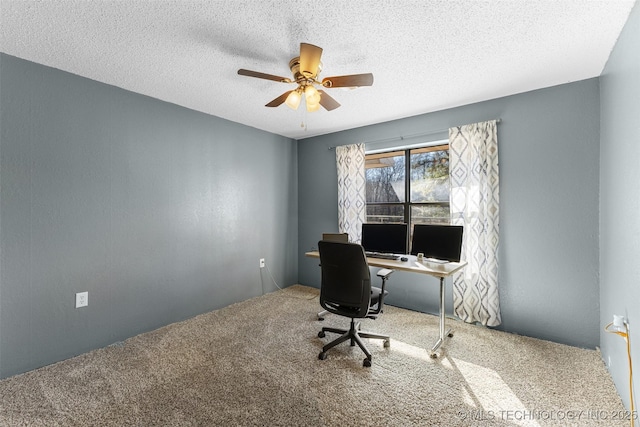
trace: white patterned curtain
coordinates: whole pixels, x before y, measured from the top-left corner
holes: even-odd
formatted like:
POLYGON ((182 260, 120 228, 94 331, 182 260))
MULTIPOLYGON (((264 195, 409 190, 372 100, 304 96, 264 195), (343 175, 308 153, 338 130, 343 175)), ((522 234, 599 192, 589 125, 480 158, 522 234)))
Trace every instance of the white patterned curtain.
POLYGON ((365 193, 365 144, 354 144, 352 145, 340 146, 336 147, 336 154, 338 185, 338 220, 340 233, 348 233, 350 242, 361 242, 361 227, 366 218, 365 193))
POLYGON ((464 225, 462 257, 469 264, 453 277, 454 310, 456 315, 466 322, 472 323, 479 322, 487 326, 498 326, 501 322, 498 286, 499 203, 499 188, 497 126, 496 120, 449 128, 450 179, 451 183, 450 205, 452 225, 464 225))

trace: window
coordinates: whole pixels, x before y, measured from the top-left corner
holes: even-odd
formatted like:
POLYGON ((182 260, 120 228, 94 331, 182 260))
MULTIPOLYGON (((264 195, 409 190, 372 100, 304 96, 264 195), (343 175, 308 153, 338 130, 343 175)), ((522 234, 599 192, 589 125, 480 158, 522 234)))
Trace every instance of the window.
POLYGON ((438 145, 365 155, 366 189, 366 221, 376 223, 397 223, 404 222, 410 225, 411 234, 415 224, 450 224, 449 199, 450 186, 449 177, 449 158, 448 143, 438 145))

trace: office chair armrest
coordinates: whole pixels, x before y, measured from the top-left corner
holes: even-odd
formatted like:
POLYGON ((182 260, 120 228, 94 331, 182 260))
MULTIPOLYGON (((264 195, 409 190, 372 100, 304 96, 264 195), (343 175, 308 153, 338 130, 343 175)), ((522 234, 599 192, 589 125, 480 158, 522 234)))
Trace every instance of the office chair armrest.
POLYGON ((396 270, 392 270, 383 268, 384 269, 380 269, 377 273, 377 276, 383 279, 384 280, 385 280, 396 270))
POLYGON ((378 271, 376 275, 382 279, 381 292, 375 309, 370 311, 368 317, 374 319, 377 317, 377 314, 381 313, 384 303, 385 292, 386 294, 385 287, 388 277, 396 270, 386 269, 383 268, 378 271))

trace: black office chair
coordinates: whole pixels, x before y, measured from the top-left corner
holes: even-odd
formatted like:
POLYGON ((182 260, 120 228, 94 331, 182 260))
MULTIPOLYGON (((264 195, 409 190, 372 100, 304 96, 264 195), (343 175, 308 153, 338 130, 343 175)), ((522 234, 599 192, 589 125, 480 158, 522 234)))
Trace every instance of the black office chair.
POLYGON ((321 267, 321 282, 320 305, 329 312, 351 318, 350 330, 325 327, 318 333, 318 337, 323 338, 326 332, 342 334, 337 339, 325 345, 318 357, 322 360, 326 359, 328 350, 345 341, 350 340, 352 346, 358 345, 367 356, 363 362, 363 366, 370 367, 372 356, 360 338, 383 339, 385 348, 390 346, 390 336, 360 331, 360 323, 354 319, 370 318, 375 319, 383 310, 384 297, 389 293, 385 290, 386 281, 393 270, 382 270, 377 274, 382 280, 382 288, 372 287, 369 268, 363 247, 357 244, 322 240, 318 244, 321 267))

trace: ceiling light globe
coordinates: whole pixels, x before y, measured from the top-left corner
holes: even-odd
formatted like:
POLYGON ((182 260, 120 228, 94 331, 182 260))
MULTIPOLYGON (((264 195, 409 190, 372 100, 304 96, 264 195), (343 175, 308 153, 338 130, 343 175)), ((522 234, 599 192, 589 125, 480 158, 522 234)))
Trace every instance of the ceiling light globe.
POLYGON ((285 104, 290 108, 294 110, 297 110, 299 106, 301 100, 301 96, 298 90, 293 90, 287 97, 285 101, 285 104))
POLYGON ((320 104, 318 103, 310 102, 307 100, 306 104, 306 108, 308 112, 314 112, 319 110, 320 108, 320 104))
POLYGON ((313 105, 319 103, 320 99, 320 95, 318 91, 315 87, 311 85, 307 85, 305 88, 305 96, 308 104, 310 101, 313 105))

